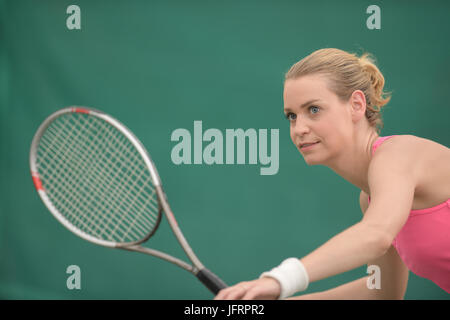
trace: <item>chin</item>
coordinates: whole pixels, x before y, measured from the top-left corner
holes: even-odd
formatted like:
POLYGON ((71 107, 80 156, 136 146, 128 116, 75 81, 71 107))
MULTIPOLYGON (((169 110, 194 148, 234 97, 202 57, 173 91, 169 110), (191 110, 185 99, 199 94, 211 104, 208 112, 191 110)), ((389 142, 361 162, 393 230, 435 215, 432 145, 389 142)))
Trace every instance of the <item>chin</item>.
POLYGON ((319 165, 323 164, 325 159, 324 159, 316 154, 309 154, 303 155, 302 153, 302 156, 307 165, 311 165, 309 166, 315 165, 319 165))
POLYGON ((310 157, 306 156, 305 158, 304 156, 304 159, 307 165, 311 166, 314 165, 319 165, 323 164, 323 161, 316 159, 313 158, 315 157, 310 157))
POLYGON ((307 165, 309 166, 316 165, 322 165, 327 166, 327 164, 330 160, 330 154, 327 152, 323 152, 323 150, 316 150, 312 152, 303 153, 298 149, 307 165))

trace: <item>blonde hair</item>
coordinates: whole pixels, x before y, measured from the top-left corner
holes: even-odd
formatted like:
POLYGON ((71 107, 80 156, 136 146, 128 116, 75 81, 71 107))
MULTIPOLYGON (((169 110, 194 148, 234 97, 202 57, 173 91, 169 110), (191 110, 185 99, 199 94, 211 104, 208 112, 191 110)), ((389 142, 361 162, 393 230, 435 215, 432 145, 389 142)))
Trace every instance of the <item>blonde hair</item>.
POLYGON ((379 133, 383 125, 382 117, 380 112, 381 108, 389 102, 391 98, 390 93, 383 92, 383 88, 385 83, 384 77, 376 65, 375 60, 371 54, 366 52, 360 58, 356 54, 333 48, 324 48, 316 51, 294 64, 285 75, 285 82, 290 79, 296 79, 306 75, 319 74, 326 76, 329 89, 336 94, 341 101, 347 102, 355 90, 360 90, 364 93, 366 100, 366 111, 365 115, 370 125, 379 133))

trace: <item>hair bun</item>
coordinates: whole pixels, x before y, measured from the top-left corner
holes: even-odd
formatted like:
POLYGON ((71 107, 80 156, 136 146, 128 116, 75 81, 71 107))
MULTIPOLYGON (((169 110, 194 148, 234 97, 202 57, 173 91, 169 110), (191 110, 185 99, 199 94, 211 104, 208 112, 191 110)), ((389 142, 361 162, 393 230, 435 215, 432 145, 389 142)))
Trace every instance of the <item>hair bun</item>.
POLYGON ((374 112, 378 112, 383 106, 389 102, 391 98, 389 93, 383 92, 385 81, 384 76, 376 65, 375 60, 371 54, 366 52, 359 58, 359 62, 362 68, 364 73, 366 73, 372 85, 372 92, 370 102, 370 107, 372 107, 374 112))

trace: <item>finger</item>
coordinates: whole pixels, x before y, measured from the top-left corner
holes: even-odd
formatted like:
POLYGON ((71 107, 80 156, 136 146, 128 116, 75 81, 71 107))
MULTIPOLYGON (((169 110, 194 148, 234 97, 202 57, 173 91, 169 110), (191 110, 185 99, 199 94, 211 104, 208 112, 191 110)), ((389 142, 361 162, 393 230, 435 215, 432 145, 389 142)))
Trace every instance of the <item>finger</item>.
POLYGON ((225 300, 230 299, 229 296, 232 295, 232 296, 234 295, 233 293, 237 291, 241 291, 244 287, 245 288, 241 283, 238 284, 221 290, 215 298, 215 300, 225 300))
POLYGON ((222 300, 227 296, 230 291, 231 289, 232 291, 232 287, 228 287, 230 288, 223 289, 219 291, 219 292, 214 299, 215 300, 222 300))
POLYGON ((226 300, 238 300, 242 298, 246 293, 247 292, 247 288, 245 287, 239 286, 235 288, 230 292, 229 292, 227 296, 226 295, 226 300))
POLYGON ((244 281, 236 284, 227 288, 220 290, 218 294, 214 299, 217 300, 224 300, 239 299, 234 297, 239 296, 240 296, 242 290, 246 291, 249 286, 250 283, 248 281, 244 281))
POLYGON ((259 297, 262 291, 261 288, 257 287, 252 287, 254 288, 249 289, 242 298, 242 300, 252 300, 259 299, 259 297))
POLYGON ((273 288, 267 286, 267 285, 260 284, 249 288, 246 293, 242 298, 244 300, 256 300, 254 299, 262 300, 266 300, 277 299, 277 298, 279 294, 275 292, 273 288))

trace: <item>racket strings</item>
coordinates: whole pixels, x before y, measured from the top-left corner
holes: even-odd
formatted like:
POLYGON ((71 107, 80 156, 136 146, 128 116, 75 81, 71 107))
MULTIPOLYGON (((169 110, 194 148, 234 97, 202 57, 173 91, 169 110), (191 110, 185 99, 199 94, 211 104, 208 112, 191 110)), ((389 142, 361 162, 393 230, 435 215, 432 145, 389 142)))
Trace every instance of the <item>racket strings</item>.
MULTIPOLYGON (((97 161, 96 163, 101 163, 101 161, 99 162, 97 161)), ((96 152, 95 154, 97 154, 96 152)), ((96 160, 98 160, 97 158, 96 160)), ((101 142, 101 141, 100 140, 100 142, 101 142)), ((120 184, 119 185, 120 187, 120 184)), ((123 201, 122 200, 122 202, 123 202, 123 201)), ((116 225, 117 225, 117 224, 116 223, 116 225)))
MULTIPOLYGON (((125 180, 125 182, 129 182, 128 176, 122 174, 120 177, 116 176, 120 173, 122 173, 121 170, 116 170, 113 178, 108 181, 109 185, 121 189, 121 193, 118 194, 129 196, 127 192, 123 192, 123 187, 128 185, 123 183, 118 183, 119 180, 115 178, 120 178, 122 182, 125 180)), ((138 192, 134 193, 132 188, 129 189, 132 194, 134 194, 134 198, 130 205, 131 206, 139 199, 141 203, 144 208, 148 201, 154 199, 154 197, 146 197, 147 200, 142 200, 139 196, 142 192, 143 187, 145 187, 150 180, 148 173, 146 177, 145 183, 143 183, 141 188, 138 192), (144 201, 144 203, 141 202, 144 201)), ((99 135, 100 146, 101 145, 109 146, 110 142, 114 140, 114 137, 110 136, 105 136, 99 135)), ((133 163, 136 161, 126 162, 127 158, 122 159, 125 163, 124 168, 134 168, 136 172, 136 169, 133 163)), ((121 146, 119 146, 118 151, 122 153, 126 153, 132 155, 129 148, 126 150, 121 149, 121 146)), ((99 160, 104 160, 111 165, 111 161, 107 157, 99 160)), ((105 173, 104 167, 101 167, 102 171, 102 174, 106 174, 105 173)), ((155 211, 159 208, 154 205, 152 206, 155 211)), ((96 164, 102 165, 102 161, 97 161, 96 164)), ((97 153, 97 150, 94 150, 96 154, 104 154, 102 153, 97 153)), ((103 177, 109 178, 109 175, 104 175, 103 177)), ((133 182, 132 187, 137 186, 133 182)), ((153 188, 151 191, 153 196, 154 190, 153 188)), ((111 195, 115 195, 112 192, 111 195)), ((137 206, 136 209, 140 209, 137 206)), ((109 134, 108 130, 106 133, 109 134)), ((121 200, 121 205, 123 202, 121 200)), ((131 159, 135 160, 136 158, 131 159)), ((142 170, 142 167, 139 169, 142 170)), ((145 170, 144 173, 147 173, 145 170)))
POLYGON ((159 212, 154 188, 147 168, 139 153, 123 134, 105 121, 85 115, 69 114, 59 118, 51 124, 42 138, 38 153, 38 166, 44 187, 50 188, 49 197, 62 214, 67 217, 77 227, 94 236, 118 242, 133 241, 141 239, 151 231, 156 223, 159 212))
MULTIPOLYGON (((79 188, 80 184, 77 178, 82 176, 76 172, 75 174, 71 174, 71 178, 75 179, 74 183, 70 185, 65 183, 64 176, 64 172, 60 172, 61 179, 56 176, 56 178, 63 188, 65 188, 73 194, 77 193, 80 197, 74 197, 69 193, 69 200, 75 202, 74 205, 69 208, 75 210, 77 214, 72 214, 71 211, 68 211, 69 216, 82 223, 87 230, 97 234, 98 235, 106 235, 109 240, 114 240, 110 235, 114 233, 113 230, 107 228, 108 225, 116 226, 120 226, 122 221, 116 221, 114 224, 113 218, 118 219, 112 215, 108 215, 106 221, 105 217, 98 215, 91 217, 90 215, 86 216, 80 215, 80 213, 77 209, 81 206, 81 201, 78 199, 83 198, 94 207, 100 207, 95 204, 100 202, 104 206, 99 208, 105 212, 120 211, 123 215, 124 211, 120 207, 118 209, 117 206, 109 207, 108 203, 114 204, 114 202, 109 202, 114 198, 109 198, 103 189, 98 190, 102 192, 99 196, 105 196, 101 198, 96 197, 92 202, 90 195, 83 192, 82 188, 79 188), (98 230, 96 231, 89 228, 90 223, 98 230), (84 222, 80 221, 79 216, 85 218, 84 222), (98 220, 102 217, 106 223, 98 220), (108 234, 104 232, 108 230, 108 234)), ((70 164, 74 158, 69 158, 62 156, 67 149, 61 148, 62 153, 57 155, 53 152, 51 153, 56 156, 65 164, 70 164)), ((88 187, 94 187, 92 180, 88 174, 85 181, 88 187)), ((61 169, 67 169, 66 172, 70 174, 73 170, 73 167, 64 165, 61 169)), ((58 192, 58 188, 54 188, 53 192, 57 195, 62 195, 62 193, 58 192)), ((56 184, 52 178, 49 178, 50 186, 56 184)), ((79 169, 83 170, 85 166, 80 166, 79 169)), ((84 163, 82 159, 78 159, 80 163, 84 163)), ((125 220, 129 220, 127 216, 124 216, 125 220)), ((60 197, 63 202, 65 197, 60 197)), ((141 234, 135 237, 143 236, 141 234)), ((145 233, 145 229, 141 228, 145 233)))
MULTIPOLYGON (((96 202, 90 201, 91 197, 87 194, 84 193, 82 188, 76 187, 74 191, 74 186, 80 186, 79 179, 74 178, 76 179, 72 185, 66 185, 63 181, 61 187, 68 189, 73 193, 71 194, 75 194, 81 195, 80 197, 73 199, 69 193, 70 200, 75 202, 74 205, 80 207, 81 202, 79 199, 83 197, 88 203, 95 207, 96 206, 96 202)), ((93 226, 99 230, 102 235, 106 232, 103 232, 107 230, 110 232, 107 235, 110 240, 114 240, 111 236, 113 230, 103 229, 99 227, 106 227, 100 223, 102 222, 95 220, 100 218, 102 216, 96 215, 91 220, 90 216, 84 217, 88 219, 86 219, 86 226, 88 227, 89 223, 93 222, 93 226)), ((108 205, 110 199, 106 198, 101 202, 104 206, 102 209, 106 212, 111 211, 111 209, 108 205)), ((64 163, 70 163, 74 158, 61 157, 59 154, 60 160, 66 161, 64 163)), ((88 183, 92 181, 87 174, 85 182, 92 188, 92 184, 88 183)), ((112 224, 113 226, 118 224, 116 223, 112 223, 110 215, 108 221, 106 221, 106 225, 112 224)), ((75 171, 73 167, 69 167, 63 166, 63 168, 68 168, 67 172, 75 171)), ((81 159, 77 159, 79 163, 85 163, 86 158, 81 159)), ((80 170, 73 175, 76 177, 81 177, 80 170)), ((67 151, 68 144, 66 144, 66 148, 61 150, 61 154, 67 151)), ((84 166, 80 166, 79 168, 83 172, 84 166)), ((55 193, 62 194, 57 192, 58 188, 55 188, 55 193)), ((80 216, 79 211, 75 213, 80 216)), ((72 216, 72 215, 69 210, 69 215, 72 216)), ((89 228, 87 230, 93 231, 89 228)), ((52 132, 52 129, 48 130, 52 132)), ((100 199, 96 198, 97 201, 100 199)), ((114 203, 113 201, 109 203, 114 203)), ((60 147, 62 146, 57 146, 60 147)), ((100 185, 102 184, 97 184, 100 185)))
MULTIPOLYGON (((115 176, 113 177, 113 181, 118 181, 114 178, 117 178, 117 174, 122 172, 120 170, 116 170, 115 172, 115 176)), ((112 138, 114 137, 105 136, 104 142, 105 141, 106 142, 112 141, 112 138)), ((120 183, 119 184, 115 184, 116 189, 117 187, 122 188, 122 186, 126 186, 126 184, 120 183)), ((122 207, 124 201, 123 200, 119 200, 119 206, 122 207)), ((120 178, 123 180, 128 180, 126 175, 124 176, 120 175, 122 176, 120 178)), ((126 166, 124 167, 132 167, 131 164, 133 163, 126 163, 126 166)), ((119 148, 119 152, 125 153, 124 152, 126 151, 119 148)), ((122 191, 120 194, 125 195, 127 195, 123 190, 122 191)), ((99 139, 99 141, 101 145, 103 141, 100 141, 103 139, 99 139)), ((149 197, 146 199, 151 199, 154 197, 149 197)), ((127 158, 123 159, 121 160, 123 161, 127 160, 125 159, 127 158)), ((101 164, 102 162, 101 160, 100 162, 96 162, 101 164)), ((108 175, 103 176, 106 177, 108 177, 108 175)), ((108 131, 105 133, 109 133, 108 131)), ((100 135, 99 135, 100 137, 102 136, 100 135)), ((156 208, 157 207, 153 208, 156 209, 156 208)), ((105 159, 100 159, 103 160, 105 159)), ((124 181, 127 182, 129 181, 124 181)), ((135 196, 135 198, 134 201, 136 198, 135 196)))
MULTIPOLYGON (((143 199, 140 195, 143 194, 145 187, 148 187, 148 183, 151 183, 151 179, 148 171, 145 171, 146 175, 145 179, 139 188, 139 183, 140 181, 134 174, 137 170, 135 164, 137 161, 142 159, 140 157, 136 157, 137 153, 130 153, 133 147, 128 140, 122 137, 125 141, 127 149, 122 151, 131 155, 133 155, 133 161, 128 162, 124 168, 132 168, 132 170, 128 171, 134 175, 128 175, 135 178, 127 179, 127 175, 125 175, 125 181, 130 182, 131 180, 131 185, 130 192, 133 196, 132 200, 128 205, 131 207, 136 206, 145 208, 148 206, 152 207, 153 210, 157 212, 158 210, 158 205, 155 199, 156 190, 151 186, 151 195, 147 196, 143 199), (135 193, 133 188, 138 188, 138 189, 135 193), (151 203, 152 199, 155 203, 151 203)), ((141 215, 135 215, 133 220, 129 226, 127 232, 131 231, 131 227, 136 224, 141 215)), ((153 224, 156 223, 157 216, 151 215, 149 217, 153 224)), ((145 164, 141 161, 138 169, 141 171, 145 168, 145 164)), ((119 186, 125 186, 128 184, 119 184, 119 186)))
MULTIPOLYGON (((73 167, 68 165, 73 160, 63 156, 67 149, 61 149, 59 154, 52 150, 57 143, 57 148, 62 148, 57 139, 59 132, 57 134, 47 134, 43 136, 40 147, 44 146, 47 148, 40 151, 39 164, 41 178, 44 182, 47 192, 53 203, 60 211, 66 213, 83 226, 84 231, 90 231, 91 234, 96 232, 90 228, 91 217, 81 214, 80 209, 83 206, 80 200, 83 196, 86 200, 86 195, 80 187, 78 172, 74 172, 73 167), (51 153, 53 157, 45 157, 51 153), (59 158, 60 162, 56 162, 56 157, 59 158), (59 190, 65 190, 66 192, 59 192, 59 190), (68 208, 63 207, 68 205, 68 208)), ((91 225, 101 231, 97 223, 91 225)), ((52 132, 51 128, 48 132, 52 132)))

